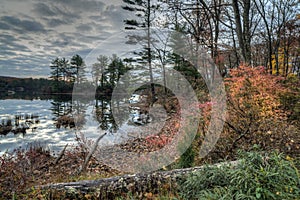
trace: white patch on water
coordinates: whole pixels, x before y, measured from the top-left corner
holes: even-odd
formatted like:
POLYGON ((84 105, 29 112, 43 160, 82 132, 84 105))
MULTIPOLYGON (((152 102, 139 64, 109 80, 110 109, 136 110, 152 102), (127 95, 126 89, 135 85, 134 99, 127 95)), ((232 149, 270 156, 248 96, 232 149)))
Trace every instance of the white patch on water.
POLYGON ((14 115, 20 115, 31 114, 38 115, 40 121, 36 124, 32 124, 31 128, 36 127, 35 129, 28 129, 25 135, 20 134, 14 135, 12 132, 5 136, 0 136, 0 155, 6 151, 10 152, 19 147, 26 148, 31 144, 36 143, 49 147, 51 151, 59 151, 67 143, 73 144, 76 143, 75 138, 74 129, 64 128, 58 129, 55 127, 54 120, 52 120, 54 117, 50 109, 51 107, 51 102, 43 100, 20 100, 10 99, 8 100, 0 100, 0 104, 2 109, 0 109, 0 119, 10 119, 14 120, 14 115))

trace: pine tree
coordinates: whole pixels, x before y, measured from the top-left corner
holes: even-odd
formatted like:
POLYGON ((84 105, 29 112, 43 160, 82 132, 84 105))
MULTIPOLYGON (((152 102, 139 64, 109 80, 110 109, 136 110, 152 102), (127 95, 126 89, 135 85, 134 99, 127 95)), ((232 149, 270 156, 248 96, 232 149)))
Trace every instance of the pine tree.
POLYGON ((58 61, 58 67, 60 72, 62 76, 63 81, 66 82, 68 79, 70 73, 69 70, 70 67, 69 60, 67 60, 67 59, 63 57, 64 58, 60 58, 58 61))
POLYGON ((97 88, 99 85, 98 81, 99 82, 100 80, 100 87, 103 88, 104 84, 104 83, 106 80, 105 76, 105 72, 108 66, 109 62, 109 58, 107 56, 101 55, 97 58, 97 60, 98 62, 93 64, 92 69, 92 73, 94 81, 97 88))
POLYGON ((81 83, 86 81, 85 73, 86 73, 84 60, 83 59, 80 55, 76 54, 71 59, 71 64, 72 74, 76 77, 74 77, 77 83, 81 83))
POLYGON ((111 58, 111 62, 108 66, 107 72, 108 72, 109 81, 111 86, 114 87, 115 85, 119 80, 122 74, 123 75, 128 70, 125 65, 124 65, 122 60, 115 54, 113 54, 111 58))
POLYGON ((135 19, 128 19, 124 20, 126 26, 125 29, 130 30, 146 29, 146 37, 140 36, 142 35, 130 35, 129 38, 132 39, 133 37, 136 42, 144 42, 145 44, 145 49, 143 52, 139 52, 140 57, 142 62, 146 60, 147 66, 148 64, 150 78, 151 88, 152 100, 154 103, 155 99, 155 91, 153 79, 152 64, 151 41, 150 32, 152 17, 153 12, 157 9, 157 6, 153 5, 151 5, 150 0, 123 0, 124 3, 126 3, 126 6, 123 6, 123 9, 132 12, 134 12, 137 18, 135 19))
POLYGON ((60 66, 60 60, 61 59, 58 58, 54 59, 51 63, 50 67, 51 71, 50 76, 51 74, 50 79, 52 79, 54 81, 52 87, 53 85, 53 91, 57 92, 59 88, 59 81, 62 75, 61 73, 60 66))

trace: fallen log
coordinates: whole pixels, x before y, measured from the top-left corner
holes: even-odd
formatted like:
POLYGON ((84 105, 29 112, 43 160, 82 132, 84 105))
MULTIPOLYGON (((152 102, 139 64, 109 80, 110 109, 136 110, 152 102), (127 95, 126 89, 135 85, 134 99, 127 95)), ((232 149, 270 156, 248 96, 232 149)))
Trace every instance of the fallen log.
MULTIPOLYGON (((122 193, 142 193, 150 191, 155 192, 159 189, 161 185, 168 183, 176 184, 177 181, 185 178, 188 174, 199 171, 203 170, 205 166, 191 168, 177 169, 169 171, 158 171, 147 173, 143 173, 127 175, 117 176, 109 178, 105 178, 97 180, 89 180, 74 182, 60 183, 44 185, 35 187, 36 189, 58 191, 63 189, 66 193, 70 192, 74 194, 74 191, 81 194, 94 193, 98 194, 99 199, 109 199, 113 197, 122 193)), ((219 167, 222 166, 230 166, 235 167, 240 161, 230 161, 232 162, 226 162, 213 165, 219 167)))

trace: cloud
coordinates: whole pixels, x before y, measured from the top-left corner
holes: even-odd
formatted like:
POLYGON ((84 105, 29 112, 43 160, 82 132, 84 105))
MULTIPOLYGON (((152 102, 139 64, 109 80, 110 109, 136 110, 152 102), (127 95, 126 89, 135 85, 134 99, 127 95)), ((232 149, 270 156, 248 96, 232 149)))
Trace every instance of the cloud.
POLYGON ((131 17, 132 13, 129 13, 123 10, 121 6, 109 5, 111 6, 106 7, 105 11, 101 13, 101 20, 99 20, 105 23, 105 24, 110 26, 113 29, 117 29, 115 28, 122 29, 123 29, 124 25, 124 19, 127 19, 131 17))
POLYGON ((45 32, 45 30, 42 24, 38 22, 26 20, 22 20, 24 21, 21 21, 20 29, 21 27, 23 32, 25 29, 25 31, 36 32, 45 32))
POLYGON ((7 23, 1 22, 0 23, 0 29, 5 30, 10 30, 11 28, 7 23))
POLYGON ((0 50, 0 54, 3 56, 7 56, 8 60, 10 57, 11 56, 13 56, 17 54, 16 52, 30 52, 30 50, 25 45, 21 44, 20 45, 21 41, 15 37, 11 35, 3 34, 4 35, 0 35, 0 43, 2 47, 0 50))
POLYGON ((63 24, 73 23, 78 19, 80 19, 80 16, 73 11, 70 7, 71 6, 61 6, 57 3, 35 3, 33 7, 33 12, 39 16, 43 18, 42 19, 46 20, 47 24, 54 27, 63 24))
POLYGON ((12 35, 5 34, 1 34, 0 37, 0 42, 10 42, 18 40, 12 35))
POLYGON ((17 18, 13 16, 2 16, 1 19, 2 23, 6 24, 8 27, 8 29, 13 30, 11 29, 23 32, 45 32, 45 30, 42 24, 36 21, 28 20, 27 19, 23 20, 17 18))
POLYGON ((75 28, 77 29, 77 30, 81 32, 89 32, 93 30, 93 26, 86 24, 81 24, 75 28))
POLYGON ((51 27, 55 27, 54 28, 61 25, 67 24, 67 22, 57 18, 49 18, 51 19, 47 18, 45 18, 43 19, 47 21, 47 25, 51 27))
POLYGON ((49 76, 49 64, 54 57, 61 56, 70 57, 77 53, 83 57, 89 54, 93 49, 97 48, 97 45, 119 31, 123 28, 123 21, 129 14, 123 11, 120 5, 123 0, 46 0, 42 1, 34 0, 19 1, 15 0, 2 0, 0 8, 0 68, 1 74, 14 75, 18 74, 23 77, 27 75, 29 76, 33 73, 46 76, 49 76))
POLYGON ((44 3, 38 3, 34 5, 34 7, 33 11, 41 16, 56 16, 57 14, 57 12, 56 12, 49 6, 44 3))
POLYGON ((48 0, 48 2, 52 2, 56 4, 62 5, 71 8, 75 11, 76 14, 87 11, 92 12, 100 12, 105 7, 105 3, 101 2, 103 1, 85 0, 48 0))

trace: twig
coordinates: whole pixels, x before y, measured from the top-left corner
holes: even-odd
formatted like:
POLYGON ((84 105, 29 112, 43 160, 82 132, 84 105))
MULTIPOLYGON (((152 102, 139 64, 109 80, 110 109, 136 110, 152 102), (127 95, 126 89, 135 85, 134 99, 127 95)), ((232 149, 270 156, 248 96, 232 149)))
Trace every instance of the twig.
POLYGON ((79 174, 83 171, 85 171, 88 163, 90 160, 92 156, 92 155, 95 151, 97 147, 99 142, 107 133, 103 133, 105 134, 99 136, 95 142, 91 150, 85 159, 85 161, 82 166, 78 173, 79 174))
POLYGON ((55 165, 60 161, 63 156, 66 149, 68 145, 67 143, 64 148, 60 153, 59 155, 53 163, 55 165))

